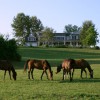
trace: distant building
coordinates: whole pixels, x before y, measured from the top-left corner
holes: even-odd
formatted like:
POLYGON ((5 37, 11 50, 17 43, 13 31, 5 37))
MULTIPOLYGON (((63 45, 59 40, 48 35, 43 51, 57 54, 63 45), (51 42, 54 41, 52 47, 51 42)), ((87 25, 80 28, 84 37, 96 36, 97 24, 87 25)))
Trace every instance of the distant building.
POLYGON ((35 36, 33 35, 35 34, 30 33, 32 34, 28 34, 30 35, 26 37, 25 40, 25 45, 28 46, 34 46, 34 47, 38 46, 37 40, 35 36))
POLYGON ((79 34, 81 33, 77 32, 72 32, 70 33, 53 33, 55 34, 54 37, 54 45, 58 45, 56 44, 61 45, 74 46, 79 46, 80 44, 80 38, 79 34))
MULTIPOLYGON (((54 37, 51 43, 48 44, 53 45, 59 45, 57 46, 61 45, 72 46, 80 46, 80 37, 79 36, 80 32, 73 32, 69 33, 54 33, 54 37)), ((39 41, 42 35, 42 33, 38 33, 37 37, 38 35, 38 41, 36 38, 34 35, 34 34, 31 33, 28 37, 26 37, 25 41, 25 45, 28 46, 38 46, 39 45, 41 41, 39 41)), ((41 44, 43 44, 42 42, 41 44)))

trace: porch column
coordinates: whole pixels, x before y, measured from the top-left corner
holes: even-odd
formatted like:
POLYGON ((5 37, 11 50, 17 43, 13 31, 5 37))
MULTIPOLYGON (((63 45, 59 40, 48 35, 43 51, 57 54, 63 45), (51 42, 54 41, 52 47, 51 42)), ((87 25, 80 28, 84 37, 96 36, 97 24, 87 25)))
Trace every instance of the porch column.
POLYGON ((66 45, 65 35, 64 38, 64 45, 66 45))

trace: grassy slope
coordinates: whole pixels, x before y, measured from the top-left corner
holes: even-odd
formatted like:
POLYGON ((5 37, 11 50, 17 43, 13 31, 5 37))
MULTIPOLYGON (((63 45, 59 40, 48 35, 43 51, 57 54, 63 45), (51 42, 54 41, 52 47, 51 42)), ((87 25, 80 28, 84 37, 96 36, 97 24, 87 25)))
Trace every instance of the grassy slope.
POLYGON ((22 62, 18 63, 19 65, 16 67, 22 67, 26 60, 29 59, 46 59, 50 62, 51 66, 55 67, 55 66, 59 65, 62 61, 64 59, 69 58, 78 59, 83 58, 89 61, 91 65, 92 64, 100 64, 100 50, 87 49, 83 49, 67 48, 20 48, 19 51, 22 56, 22 62))
MULTIPOLYGON (((99 50, 95 50, 87 49, 89 50, 83 49, 70 49, 66 48, 62 49, 62 48, 57 49, 53 48, 20 48, 19 51, 22 56, 22 61, 20 62, 16 62, 12 63, 14 64, 18 75, 17 77, 17 81, 9 80, 9 76, 8 73, 7 73, 5 82, 3 79, 3 71, 1 71, 0 76, 0 100, 41 100, 79 100, 99 100, 100 98, 100 57, 100 52, 99 50), (62 70, 60 73, 56 74, 55 75, 56 69, 56 67, 55 66, 61 62, 64 58, 73 58, 77 59, 82 58, 87 59, 90 63, 92 67, 94 70, 94 79, 89 79, 89 75, 88 74, 88 78, 80 79, 80 70, 75 70, 74 76, 74 80, 73 82, 69 82, 69 78, 64 81, 61 80, 62 76, 62 70), (28 80, 27 77, 27 73, 23 73, 23 66, 27 58, 28 60, 29 58, 46 59, 48 60, 53 67, 52 68, 52 69, 54 73, 54 80, 52 81, 50 81, 46 79, 46 75, 45 74, 42 81, 41 82, 40 77, 42 72, 39 70, 34 70, 34 76, 35 80, 28 80)), ((83 76, 85 76, 84 74, 83 76)))

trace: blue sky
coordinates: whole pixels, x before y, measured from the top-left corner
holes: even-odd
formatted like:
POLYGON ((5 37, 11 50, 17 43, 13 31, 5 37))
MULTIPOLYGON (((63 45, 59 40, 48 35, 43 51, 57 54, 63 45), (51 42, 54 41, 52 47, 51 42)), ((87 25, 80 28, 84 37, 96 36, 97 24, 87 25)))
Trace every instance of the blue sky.
MULTIPOLYGON (((22 12, 23 13, 26 15, 33 16, 37 16, 37 18, 41 20, 44 26, 52 27, 56 32, 63 32, 64 30, 64 26, 70 24, 80 26, 82 26, 82 23, 87 20, 92 20, 92 21, 95 25, 95 26, 100 36, 100 20, 99 22, 100 16, 100 0, 0 0, 0 33, 5 34, 12 34, 13 32, 11 25, 11 24, 13 21, 14 16, 16 17, 17 14, 22 12)), ((100 41, 100 38, 98 35, 99 39, 100 41)), ((99 46, 100 44, 100 43, 98 44, 99 46)))

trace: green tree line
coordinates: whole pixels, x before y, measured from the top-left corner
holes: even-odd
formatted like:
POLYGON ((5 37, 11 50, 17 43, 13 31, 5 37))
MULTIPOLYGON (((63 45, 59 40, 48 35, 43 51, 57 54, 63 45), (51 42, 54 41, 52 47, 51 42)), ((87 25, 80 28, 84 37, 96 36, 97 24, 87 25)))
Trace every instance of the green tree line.
MULTIPOLYGON (((48 44, 49 41, 53 40, 53 35, 54 37, 53 33, 55 32, 53 28, 50 28, 46 26, 46 27, 43 26, 42 21, 35 16, 29 17, 31 16, 26 15, 23 13, 18 13, 16 17, 14 17, 13 22, 11 25, 13 29, 14 33, 14 35, 18 40, 19 41, 23 44, 25 43, 25 37, 29 35, 31 31, 33 33, 34 33, 37 38, 38 41, 42 41, 43 43, 48 44), (37 32, 42 32, 41 39, 38 39, 37 32)), ((83 22, 82 26, 73 25, 71 24, 65 25, 63 33, 64 31, 67 35, 67 33, 70 35, 69 33, 79 31, 80 33, 80 41, 82 46, 91 46, 91 45, 95 46, 98 41, 98 33, 95 27, 95 25, 91 20, 87 20, 83 22)))

